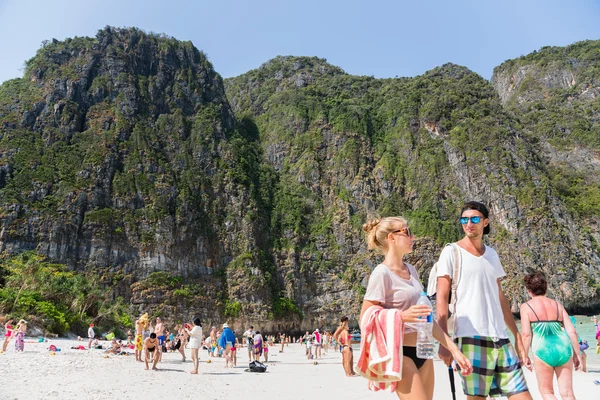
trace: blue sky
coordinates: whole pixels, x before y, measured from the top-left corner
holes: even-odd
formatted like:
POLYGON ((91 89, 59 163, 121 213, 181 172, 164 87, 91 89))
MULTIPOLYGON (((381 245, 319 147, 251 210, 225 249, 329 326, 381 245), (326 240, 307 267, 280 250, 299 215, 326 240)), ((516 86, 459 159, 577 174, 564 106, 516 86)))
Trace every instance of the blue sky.
POLYGON ((147 31, 167 34, 181 40, 191 40, 195 46, 206 53, 217 71, 224 77, 239 75, 278 55, 301 55, 322 57, 352 74, 380 77, 415 76, 447 62, 463 65, 489 79, 494 67, 508 59, 518 57, 546 45, 561 46, 585 39, 600 39, 600 0, 505 0, 499 1, 477 0, 414 0, 329 1, 241 0, 168 0, 58 0, 48 1, 0 0, 0 81, 22 76, 22 63, 34 55, 43 40, 80 36, 94 36, 97 30, 107 26, 135 26, 147 31))

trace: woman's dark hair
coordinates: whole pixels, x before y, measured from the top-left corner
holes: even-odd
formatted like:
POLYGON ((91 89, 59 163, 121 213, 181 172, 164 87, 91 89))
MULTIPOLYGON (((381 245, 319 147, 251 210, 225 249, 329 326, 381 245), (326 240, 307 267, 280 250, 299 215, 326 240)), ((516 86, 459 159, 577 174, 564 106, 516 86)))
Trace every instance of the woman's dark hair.
POLYGON ((525 285, 528 291, 537 296, 540 295, 545 295, 547 291, 547 282, 545 277, 543 273, 539 272, 537 272, 526 275, 524 279, 525 285))
POLYGON ((155 334, 154 332, 150 334, 150 338, 155 339, 156 337, 156 332, 155 334))
POLYGON ((195 318, 193 321, 193 323, 197 326, 201 326, 201 322, 200 318, 195 318))
POLYGON ((256 331, 256 334, 260 334, 260 331, 256 331))
MULTIPOLYGON (((487 207, 483 204, 479 202, 475 201, 471 201, 464 203, 461 209, 460 215, 462 216, 463 213, 467 210, 474 210, 479 211, 487 220, 489 217, 489 213, 487 207)), ((490 232, 490 225, 488 221, 488 225, 484 228, 483 234, 489 234, 490 232)))

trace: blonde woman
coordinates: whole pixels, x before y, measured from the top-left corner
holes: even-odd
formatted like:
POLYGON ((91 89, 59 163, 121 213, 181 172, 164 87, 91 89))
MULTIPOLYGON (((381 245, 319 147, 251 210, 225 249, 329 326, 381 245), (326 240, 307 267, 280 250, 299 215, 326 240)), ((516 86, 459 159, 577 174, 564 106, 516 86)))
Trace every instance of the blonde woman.
MULTIPOLYGON (((434 379, 433 359, 421 359, 416 356, 417 327, 415 323, 432 312, 430 307, 416 304, 423 289, 415 267, 403 261, 404 256, 413 250, 414 238, 405 219, 397 216, 370 221, 362 226, 366 234, 369 249, 376 250, 385 256, 383 262, 372 271, 362 305, 361 316, 370 306, 381 306, 385 308, 395 308, 401 310, 404 327, 402 378, 397 384, 396 393, 401 400, 429 400, 433 399, 434 379)), ((472 372, 471 363, 459 350, 449 337, 441 330, 436 321, 433 323, 433 337, 449 350, 460 367, 463 374, 467 375, 472 372)))
POLYGON ((15 330, 15 348, 17 352, 19 351, 23 352, 24 350, 24 338, 27 328, 27 322, 23 319, 21 319, 18 323, 15 330))

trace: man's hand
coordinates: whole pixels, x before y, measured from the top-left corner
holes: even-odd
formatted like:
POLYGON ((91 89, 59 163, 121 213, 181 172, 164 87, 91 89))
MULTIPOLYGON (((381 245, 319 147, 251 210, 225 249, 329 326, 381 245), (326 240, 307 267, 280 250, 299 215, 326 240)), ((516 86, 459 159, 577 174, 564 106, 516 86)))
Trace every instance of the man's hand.
POLYGON ((528 354, 525 353, 525 351, 521 336, 520 334, 519 334, 515 336, 515 352, 516 352, 520 362, 521 366, 525 365, 527 367, 526 363, 528 359, 531 364, 531 362, 529 359, 528 354))

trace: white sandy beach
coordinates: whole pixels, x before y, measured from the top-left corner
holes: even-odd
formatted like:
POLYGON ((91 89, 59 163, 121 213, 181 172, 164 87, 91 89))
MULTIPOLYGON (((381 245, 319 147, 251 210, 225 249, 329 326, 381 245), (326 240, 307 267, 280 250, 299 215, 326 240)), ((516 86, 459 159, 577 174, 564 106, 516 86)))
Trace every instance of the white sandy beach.
MULTIPOLYGON (((46 343, 25 343, 25 353, 15 353, 13 341, 6 353, 0 355, 0 391, 3 399, 141 399, 277 399, 293 400, 326 399, 396 399, 395 394, 369 392, 365 378, 345 378, 341 364, 341 354, 331 351, 315 364, 304 357, 304 347, 296 344, 286 347, 284 353, 279 353, 276 346, 271 348, 267 372, 262 374, 246 372, 247 356, 245 349, 239 349, 238 368, 224 369, 224 359, 218 358, 208 365, 206 352, 201 352, 200 375, 189 375, 192 365, 190 361, 182 362, 179 353, 167 353, 158 365, 161 371, 145 371, 142 363, 136 362, 134 356, 110 356, 106 359, 102 350, 70 350, 70 347, 88 343, 69 340, 52 340, 46 343), (51 343, 62 349, 53 356, 46 350, 51 343)), ((594 380, 600 379, 600 366, 589 365, 590 373, 575 372, 575 391, 578 399, 600 399, 600 387, 593 384, 594 380)), ((436 383, 434 399, 451 399, 447 370, 440 360, 435 360, 436 383)), ((526 370, 527 380, 534 399, 542 399, 537 390, 534 374, 526 370)), ((457 375, 457 399, 464 399, 457 375)))

